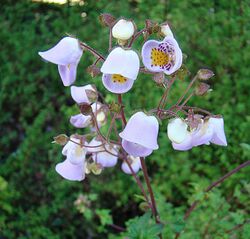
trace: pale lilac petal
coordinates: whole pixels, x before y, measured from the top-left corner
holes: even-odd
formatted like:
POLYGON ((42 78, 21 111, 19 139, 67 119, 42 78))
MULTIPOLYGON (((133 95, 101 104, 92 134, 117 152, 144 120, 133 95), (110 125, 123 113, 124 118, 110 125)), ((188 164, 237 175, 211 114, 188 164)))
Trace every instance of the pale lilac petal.
POLYGON ((101 68, 101 72, 107 74, 119 74, 127 78, 134 80, 136 79, 139 72, 140 62, 137 53, 132 50, 125 50, 120 47, 118 47, 111 51, 101 68))
POLYGON ((182 142, 178 144, 173 142, 172 141, 172 145, 175 150, 184 151, 191 149, 193 147, 192 142, 191 134, 189 134, 187 138, 182 142))
POLYGON ((127 153, 135 157, 145 157, 151 154, 153 151, 152 149, 144 147, 144 146, 137 144, 133 142, 128 141, 124 139, 122 139, 122 146, 127 153))
POLYGON ((76 164, 71 164, 70 161, 66 159, 64 162, 60 163, 57 164, 55 168, 57 173, 59 174, 66 179, 74 181, 80 181, 84 179, 85 177, 85 169, 84 164, 80 164, 74 165, 76 164))
MULTIPOLYGON (((97 153, 96 158, 96 162, 100 164, 104 167, 114 167, 117 163, 118 159, 119 158, 115 156, 110 154, 107 152, 99 152, 101 153, 97 153)), ((111 152, 112 154, 116 154, 118 153, 114 150, 112 150, 111 152)))
POLYGON ((200 123, 195 131, 191 133, 192 139, 192 145, 194 146, 192 147, 201 145, 206 144, 208 145, 212 137, 213 133, 213 129, 211 125, 206 122, 201 122, 203 123, 200 123))
POLYGON ((66 65, 77 62, 81 58, 83 50, 80 47, 77 39, 70 37, 65 37, 59 41, 55 46, 48 50, 43 52, 38 53, 41 57, 47 61, 51 62, 58 65, 66 65))
POLYGON ((78 63, 70 63, 72 64, 64 65, 58 65, 58 70, 64 86, 69 86, 75 82, 76 78, 77 71, 77 67, 78 63))
POLYGON ((98 151, 103 151, 104 149, 102 142, 98 140, 95 139, 97 138, 94 138, 89 142, 87 150, 89 153, 100 152, 98 151))
MULTIPOLYGON (((133 169, 134 173, 136 173, 141 169, 141 165, 140 158, 138 157, 134 159, 131 164, 131 168, 133 169)), ((121 167, 123 172, 127 174, 132 174, 132 173, 129 166, 128 165, 126 161, 123 161, 122 165, 121 167)))
POLYGON ((78 115, 71 116, 70 121, 71 124, 75 127, 79 128, 83 128, 87 127, 90 123, 91 122, 91 118, 90 116, 86 116, 82 114, 76 114, 78 115))
POLYGON ((153 72, 160 72, 164 71, 159 67, 161 66, 156 66, 152 65, 151 54, 152 49, 154 48, 158 48, 160 42, 155 40, 149 40, 143 45, 142 50, 142 60, 145 67, 149 70, 153 72))
POLYGON ((213 136, 211 140, 211 144, 212 143, 223 146, 227 146, 227 142, 224 129, 224 122, 223 118, 210 118, 209 120, 209 124, 213 125, 213 132, 214 132, 213 136))
POLYGON ((102 79, 103 84, 107 90, 108 90, 113 93, 120 94, 128 92, 132 87, 134 83, 134 80, 130 79, 127 78, 127 81, 124 83, 113 82, 111 79, 112 77, 112 75, 108 74, 103 74, 102 79))
POLYGON ((175 119, 170 120, 167 127, 167 133, 170 140, 175 143, 180 143, 184 141, 188 134, 188 129, 187 131, 188 126, 183 120, 179 118, 175 118, 175 119))
POLYGON ((140 145, 147 148, 155 150, 159 148, 157 141, 158 134, 159 128, 159 124, 157 120, 154 116, 147 116, 145 113, 141 112, 137 112, 130 118, 124 130, 119 134, 121 138, 126 139, 124 140, 129 141, 140 145))
POLYGON ((175 61, 174 66, 169 69, 170 70, 165 70, 164 73, 168 75, 171 75, 172 74, 180 68, 182 64, 182 60, 183 56, 182 57, 182 52, 177 42, 173 37, 169 36, 165 37, 165 38, 163 42, 168 42, 172 44, 175 50, 175 61))
POLYGON ((80 86, 82 87, 76 86, 71 86, 71 95, 74 101, 79 104, 84 103, 88 103, 88 104, 92 103, 90 102, 86 93, 86 90, 93 90, 93 87, 91 85, 88 85, 84 86, 80 86))
MULTIPOLYGON (((153 40, 150 40, 145 43, 142 48, 142 60, 146 68, 153 72, 163 72, 168 75, 172 74, 180 68, 182 64, 182 53, 177 42, 173 37, 169 36, 168 36, 161 42, 153 40), (153 65, 152 56, 152 51, 153 49, 157 50, 159 55, 159 53, 164 53, 168 55, 169 57, 169 61, 164 65, 159 66, 157 65, 153 65)), ((161 57, 157 60, 162 59, 161 57)))

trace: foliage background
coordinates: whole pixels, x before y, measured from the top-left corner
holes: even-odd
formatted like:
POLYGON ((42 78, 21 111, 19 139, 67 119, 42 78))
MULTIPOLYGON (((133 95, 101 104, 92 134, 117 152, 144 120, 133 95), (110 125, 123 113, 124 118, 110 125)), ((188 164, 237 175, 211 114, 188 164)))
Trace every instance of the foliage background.
MULTIPOLYGON (((250 154, 249 136, 250 126, 249 108, 250 44, 250 8, 248 0, 216 1, 194 0, 164 1, 144 0, 116 1, 112 0, 96 1, 87 1, 74 5, 68 4, 62 5, 6 0, 0 7, 0 49, 0 115, 0 239, 44 238, 48 239, 71 238, 125 238, 107 224, 112 222, 124 227, 127 220, 143 213, 139 208, 138 189, 132 178, 122 173, 118 166, 114 169, 107 170, 99 176, 91 176, 82 183, 64 181, 54 170, 55 163, 62 161, 61 148, 51 145, 52 137, 62 132, 69 134, 75 133, 75 129, 69 125, 68 118, 76 110, 67 88, 62 86, 55 65, 43 63, 36 52, 49 48, 67 33, 74 34, 90 45, 99 49, 101 53, 107 54, 108 30, 101 27, 98 18, 99 13, 108 12, 117 17, 134 18, 139 28, 143 27, 145 19, 149 18, 161 22, 168 20, 182 49, 188 56, 186 63, 193 75, 201 67, 212 68, 216 75, 210 82, 214 91, 206 97, 192 99, 192 103, 224 116, 228 144, 227 148, 213 146, 196 148, 188 152, 174 152, 166 135, 166 124, 162 125, 162 131, 159 139, 160 149, 146 160, 152 180, 153 187, 157 194, 158 205, 162 220, 167 223, 163 230, 164 238, 173 238, 173 234, 185 227, 185 231, 179 238, 249 238, 250 228, 247 224, 237 230, 229 231, 235 226, 243 223, 248 220, 250 207, 249 195, 250 191, 249 168, 244 169, 226 181, 219 187, 211 192, 204 198, 202 191, 212 182, 249 158, 250 154), (203 201, 185 225, 181 219, 189 204, 198 198, 203 201), (87 207, 76 208, 74 202, 82 192, 90 203, 87 207)), ((149 109, 155 105, 162 92, 148 77, 143 75, 125 98, 127 114, 136 108, 149 109)), ((87 52, 83 57, 79 67, 77 85, 85 84, 94 81, 100 91, 107 94, 99 79, 92 79, 84 70, 94 59, 87 52)), ((143 234, 146 228, 151 228, 148 219, 129 221, 136 229, 131 227, 126 235, 130 238, 154 238, 149 232, 143 234)), ((177 97, 187 84, 187 79, 177 83, 170 99, 170 103, 177 97)), ((137 45, 139 50, 142 43, 141 38, 137 45)))

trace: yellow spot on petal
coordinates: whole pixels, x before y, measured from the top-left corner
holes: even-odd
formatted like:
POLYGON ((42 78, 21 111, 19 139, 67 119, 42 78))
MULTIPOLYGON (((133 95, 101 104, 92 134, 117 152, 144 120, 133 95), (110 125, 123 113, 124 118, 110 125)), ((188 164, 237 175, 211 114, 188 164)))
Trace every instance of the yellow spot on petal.
POLYGON ((166 53, 163 51, 156 48, 153 48, 151 52, 151 59, 152 63, 151 64, 155 66, 163 66, 168 64, 170 60, 170 56, 166 53))
POLYGON ((68 69, 69 71, 70 69, 70 64, 67 65, 68 69))
POLYGON ((111 80, 115 83, 124 84, 127 80, 128 79, 123 76, 119 74, 113 74, 111 78, 111 80))

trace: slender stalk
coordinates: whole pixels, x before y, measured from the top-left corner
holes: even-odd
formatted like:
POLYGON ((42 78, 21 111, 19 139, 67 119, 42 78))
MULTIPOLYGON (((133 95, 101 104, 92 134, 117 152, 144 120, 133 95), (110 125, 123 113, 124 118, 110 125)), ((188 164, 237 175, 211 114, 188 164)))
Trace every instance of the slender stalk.
POLYGON ((145 31, 147 31, 147 29, 143 28, 145 29, 143 29, 139 31, 135 34, 134 35, 131 40, 129 44, 128 43, 128 47, 131 47, 134 41, 145 31))
POLYGON ((124 109, 122 101, 122 95, 120 94, 118 94, 118 103, 120 104, 121 110, 121 116, 123 124, 123 128, 125 126, 127 122, 125 116, 124 109))
MULTIPOLYGON (((212 189, 220 184, 224 181, 231 176, 236 173, 243 168, 244 168, 250 165, 250 160, 242 164, 237 167, 231 171, 226 174, 222 177, 216 181, 214 182, 205 189, 204 192, 208 192, 212 190, 212 189)), ((184 216, 184 220, 187 220, 192 212, 193 212, 199 203, 201 201, 195 200, 190 207, 186 212, 184 216)), ((175 239, 179 238, 180 234, 181 233, 176 233, 175 239)))
POLYGON ((186 95, 192 86, 198 78, 196 75, 189 84, 188 86, 181 97, 179 98, 176 104, 177 105, 179 105, 186 95))
POLYGON ((86 44, 82 42, 80 42, 80 46, 84 48, 85 48, 95 56, 100 58, 101 60, 105 61, 105 57, 104 57, 98 52, 94 49, 86 44))
POLYGON ((146 183, 150 196, 152 207, 152 212, 155 218, 156 223, 160 223, 159 216, 157 211, 155 199, 154 195, 150 182, 148 174, 147 169, 145 162, 145 159, 142 157, 140 157, 140 161, 141 163, 142 169, 146 183))

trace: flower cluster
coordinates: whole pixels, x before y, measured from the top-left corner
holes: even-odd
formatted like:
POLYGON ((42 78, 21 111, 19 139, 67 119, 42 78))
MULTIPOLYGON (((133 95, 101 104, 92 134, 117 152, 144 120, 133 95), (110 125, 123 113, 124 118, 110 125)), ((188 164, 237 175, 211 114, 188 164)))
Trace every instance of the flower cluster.
POLYGON ((186 105, 193 95, 201 96, 209 92, 209 84, 202 82, 214 76, 211 71, 204 69, 199 70, 179 99, 177 103, 168 108, 165 107, 168 94, 171 88, 181 73, 186 72, 183 63, 183 54, 170 28, 167 23, 160 24, 147 20, 144 29, 137 31, 136 25, 132 20, 122 19, 115 20, 112 16, 102 15, 102 23, 110 28, 109 51, 106 58, 86 44, 71 36, 64 37, 52 48, 39 54, 44 60, 58 65, 58 71, 64 86, 70 86, 71 95, 80 110, 68 120, 77 129, 90 128, 89 133, 84 135, 74 134, 59 141, 56 137, 54 141, 64 145, 62 153, 66 157, 65 161, 56 165, 56 170, 63 178, 80 181, 84 179, 86 174, 92 173, 98 175, 106 168, 113 167, 121 160, 121 168, 125 173, 134 175, 141 169, 145 170, 145 157, 151 155, 153 151, 158 149, 159 120, 168 120, 167 134, 175 150, 189 150, 193 147, 211 143, 223 146, 227 145, 224 129, 223 118, 212 114, 208 111, 186 105), (157 85, 165 89, 157 107, 151 110, 139 109, 127 121, 124 111, 124 107, 121 96, 131 90, 140 72, 144 74, 150 74, 157 85), (95 62, 87 69, 92 77, 96 77, 101 80, 106 90, 117 95, 117 101, 108 104, 92 83, 82 86, 72 85, 76 79, 78 64, 84 51, 88 51, 96 57, 95 62), (133 44, 139 36, 144 36, 145 42, 142 47, 140 53, 133 49, 133 44), (112 39, 117 40, 117 45, 112 47, 112 39), (103 126, 108 124, 108 131, 104 133, 103 126), (154 39, 156 35, 162 37, 159 41, 154 39), (122 128, 117 122, 122 120, 122 128), (191 95, 187 95, 191 89, 191 95), (148 40, 149 36, 153 38, 148 40))

